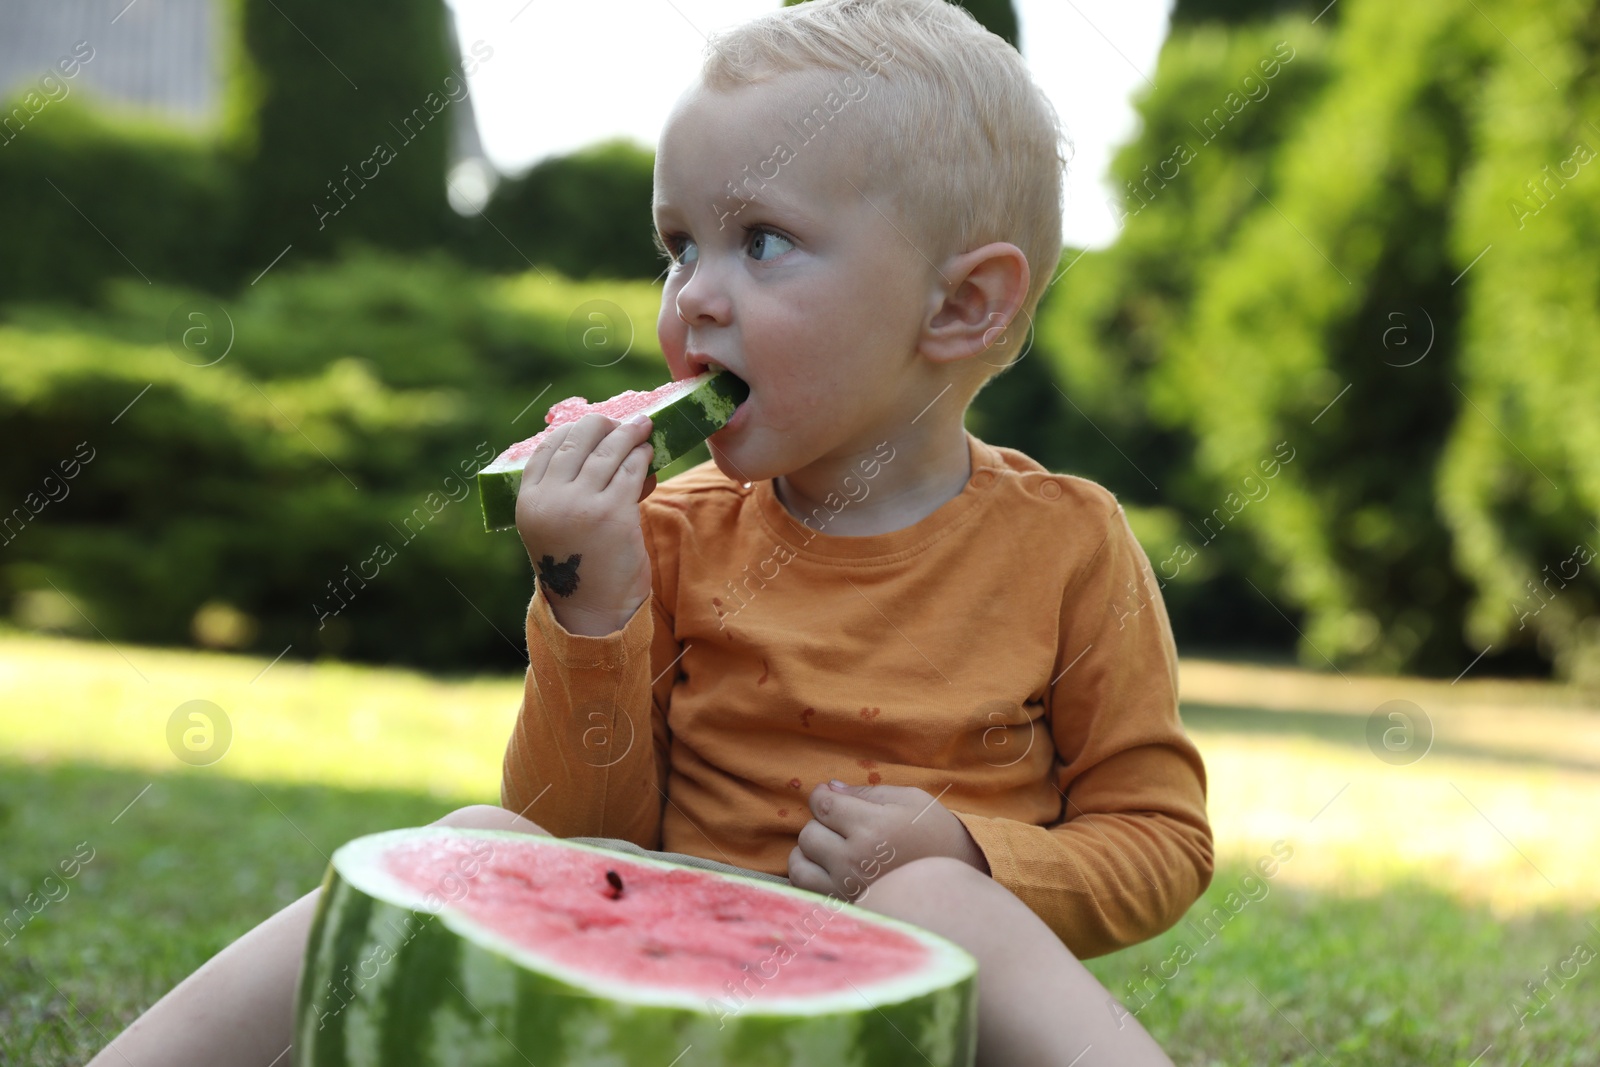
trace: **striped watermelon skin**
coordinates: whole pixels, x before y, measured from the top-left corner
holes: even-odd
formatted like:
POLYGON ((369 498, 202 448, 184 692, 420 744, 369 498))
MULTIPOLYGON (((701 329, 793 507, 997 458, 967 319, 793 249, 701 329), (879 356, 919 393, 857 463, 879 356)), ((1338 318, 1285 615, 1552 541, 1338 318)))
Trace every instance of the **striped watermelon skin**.
POLYGON ((654 452, 649 469, 656 472, 680 458, 726 424, 750 390, 746 382, 727 371, 708 371, 694 378, 667 384, 684 387, 664 402, 639 406, 628 403, 629 393, 590 405, 575 397, 554 405, 546 418, 551 425, 535 437, 511 446, 476 475, 487 532, 514 527, 515 505, 523 468, 531 451, 530 443, 556 426, 575 420, 592 411, 622 419, 640 409, 652 414, 651 444, 654 452))
MULTIPOLYGON (((340 874, 338 852, 325 875, 297 992, 293 1062, 306 1067, 595 1067, 874 1067, 926 1062, 934 1067, 971 1067, 976 1057, 976 961, 952 971, 949 983, 895 1003, 873 1003, 862 993, 860 1008, 812 1014, 762 1014, 754 1001, 737 1012, 627 1002, 531 968, 453 928, 448 904, 436 914, 392 903, 365 892, 340 874)), ((826 912, 843 912, 904 930, 916 929, 838 900, 783 886, 707 871, 704 875, 803 896, 826 912)), ((489 838, 523 836, 497 831, 450 831, 489 838)), ((917 936, 943 942, 923 930, 917 936)))

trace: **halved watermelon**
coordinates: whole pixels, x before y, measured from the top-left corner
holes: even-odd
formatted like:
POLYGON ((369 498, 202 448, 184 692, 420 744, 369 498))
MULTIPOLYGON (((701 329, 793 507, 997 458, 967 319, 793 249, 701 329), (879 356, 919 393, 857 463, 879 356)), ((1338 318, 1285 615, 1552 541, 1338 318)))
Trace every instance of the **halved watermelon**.
POLYGON ((388 1067, 483 1067, 487 1065, 705 1067, 872 1067, 907 1064, 970 1067, 976 1056, 977 961, 960 947, 932 933, 843 901, 785 885, 631 856, 548 836, 431 826, 390 831, 352 840, 332 855, 301 971, 295 1009, 295 1058, 302 1067, 367 1064, 388 1067))
POLYGON ((545 415, 546 429, 523 441, 513 444, 477 473, 477 477, 486 530, 493 531, 514 527, 515 503, 523 469, 538 442, 556 426, 575 421, 590 413, 599 413, 621 421, 640 411, 652 416, 651 444, 654 452, 649 470, 659 471, 723 427, 749 393, 748 384, 727 370, 707 371, 695 377, 671 382, 647 392, 628 390, 609 399, 591 404, 581 396, 558 401, 545 415))

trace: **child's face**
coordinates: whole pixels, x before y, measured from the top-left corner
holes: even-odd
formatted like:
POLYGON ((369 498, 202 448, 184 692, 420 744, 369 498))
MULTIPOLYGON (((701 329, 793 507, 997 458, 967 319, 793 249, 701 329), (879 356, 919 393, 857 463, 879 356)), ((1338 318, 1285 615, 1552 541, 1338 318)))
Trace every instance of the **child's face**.
POLYGON ((869 119, 859 103, 851 101, 806 143, 788 122, 820 108, 837 78, 820 71, 786 75, 727 93, 712 93, 697 84, 679 100, 663 132, 655 163, 654 216, 659 231, 677 261, 667 274, 658 324, 659 338, 674 380, 705 369, 690 357, 705 356, 744 378, 752 392, 730 423, 709 440, 720 470, 738 480, 756 481, 793 473, 823 458, 846 461, 906 427, 933 393, 918 387, 932 372, 916 354, 916 341, 938 274, 903 232, 879 211, 897 217, 883 195, 866 192, 840 126, 869 119))

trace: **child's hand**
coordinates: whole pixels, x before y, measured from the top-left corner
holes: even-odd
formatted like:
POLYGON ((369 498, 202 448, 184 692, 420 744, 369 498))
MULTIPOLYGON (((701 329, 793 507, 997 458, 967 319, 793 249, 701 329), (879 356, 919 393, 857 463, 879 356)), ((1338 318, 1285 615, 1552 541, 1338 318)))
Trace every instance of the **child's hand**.
POLYGON ((870 883, 886 871, 926 856, 947 856, 962 860, 989 875, 987 860, 960 820, 922 788, 882 785, 832 787, 827 782, 814 787, 808 803, 815 818, 803 827, 789 859, 789 878, 793 885, 821 893, 833 893, 853 901, 870 883))
POLYGON ((524 469, 516 504, 516 525, 558 622, 570 633, 601 637, 621 629, 651 593, 651 572, 637 505, 654 488, 655 476, 651 470, 650 422, 623 423, 593 412, 576 421, 558 427, 536 446, 524 469))

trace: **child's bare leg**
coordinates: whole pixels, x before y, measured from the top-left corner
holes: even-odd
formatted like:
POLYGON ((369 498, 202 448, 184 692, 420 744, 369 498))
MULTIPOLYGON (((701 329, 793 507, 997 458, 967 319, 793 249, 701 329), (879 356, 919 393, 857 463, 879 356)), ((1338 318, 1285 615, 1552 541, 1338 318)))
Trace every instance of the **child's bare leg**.
MULTIPOLYGON (((241 1067, 289 1067, 294 992, 320 891, 320 886, 288 905, 231 943, 159 1000, 91 1061, 89 1067, 203 1067, 225 1064, 241 1067)), ((536 834, 547 834, 541 827, 504 809, 476 804, 450 813, 431 825, 512 830, 536 834)))
POLYGON ((1130 1013, 1112 1011, 1112 996, 1029 907, 989 877, 960 860, 939 857, 918 860, 885 873, 856 900, 861 906, 910 922, 948 938, 968 950, 979 962, 979 1067, 1095 1067, 1172 1067, 1171 1061, 1130 1013))

